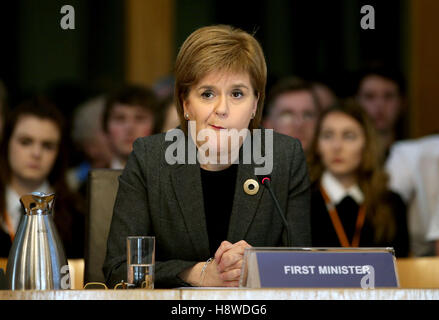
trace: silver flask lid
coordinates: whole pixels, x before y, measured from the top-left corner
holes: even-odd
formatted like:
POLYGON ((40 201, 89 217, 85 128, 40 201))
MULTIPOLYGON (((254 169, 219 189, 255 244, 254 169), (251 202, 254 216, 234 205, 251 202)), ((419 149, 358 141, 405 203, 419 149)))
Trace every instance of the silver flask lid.
POLYGON ((27 216, 28 215, 44 215, 51 214, 54 203, 55 195, 54 193, 46 194, 42 192, 32 192, 32 193, 24 195, 20 198, 20 201, 27 216))

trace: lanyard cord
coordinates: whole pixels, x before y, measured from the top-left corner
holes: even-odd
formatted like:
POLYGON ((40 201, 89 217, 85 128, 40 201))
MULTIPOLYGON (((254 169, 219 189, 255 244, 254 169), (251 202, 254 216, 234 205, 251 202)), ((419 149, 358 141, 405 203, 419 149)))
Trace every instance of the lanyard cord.
POLYGON ((342 224, 337 211, 334 204, 330 200, 324 188, 320 184, 320 190, 323 197, 332 222, 334 228, 337 234, 338 238, 340 242, 343 247, 358 247, 360 242, 361 232, 363 228, 366 214, 365 206, 363 205, 360 206, 357 216, 355 232, 351 243, 349 243, 345 230, 342 224))

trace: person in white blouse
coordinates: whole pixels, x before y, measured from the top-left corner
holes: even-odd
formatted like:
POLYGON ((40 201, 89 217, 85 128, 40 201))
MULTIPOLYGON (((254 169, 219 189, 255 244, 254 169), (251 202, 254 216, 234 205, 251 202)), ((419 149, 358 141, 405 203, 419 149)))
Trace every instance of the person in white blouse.
POLYGON ((311 207, 311 228, 313 247, 394 247, 396 255, 400 257, 408 256, 409 250, 409 244, 406 217, 406 208, 400 196, 387 188, 387 175, 380 165, 375 131, 365 111, 360 108, 355 102, 351 101, 328 108, 322 114, 318 122, 316 133, 311 145, 309 160, 310 173, 312 184, 311 207))
POLYGON ((408 205, 408 225, 412 250, 415 256, 424 256, 439 255, 439 134, 424 137, 419 139, 397 142, 391 149, 389 157, 386 163, 386 168, 390 176, 390 180, 389 184, 391 189, 400 194, 403 199, 408 205))
POLYGON ((84 230, 84 218, 81 211, 80 202, 68 189, 65 178, 66 159, 66 146, 63 139, 63 117, 56 107, 44 98, 36 97, 25 101, 10 112, 5 123, 3 134, 3 139, 0 145, 0 256, 7 257, 23 213, 19 200, 22 195, 37 191, 56 194, 56 198, 54 210, 54 220, 65 248, 67 257, 76 258, 83 256, 84 230))

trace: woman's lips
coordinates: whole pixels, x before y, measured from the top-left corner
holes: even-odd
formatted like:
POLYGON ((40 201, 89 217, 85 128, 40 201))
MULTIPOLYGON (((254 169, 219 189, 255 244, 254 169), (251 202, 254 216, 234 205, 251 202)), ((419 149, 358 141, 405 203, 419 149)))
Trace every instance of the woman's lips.
POLYGON ((220 126, 210 125, 212 128, 216 130, 221 130, 226 128, 220 126))
POLYGON ((40 165, 38 164, 28 164, 28 166, 27 167, 31 169, 40 169, 40 165))

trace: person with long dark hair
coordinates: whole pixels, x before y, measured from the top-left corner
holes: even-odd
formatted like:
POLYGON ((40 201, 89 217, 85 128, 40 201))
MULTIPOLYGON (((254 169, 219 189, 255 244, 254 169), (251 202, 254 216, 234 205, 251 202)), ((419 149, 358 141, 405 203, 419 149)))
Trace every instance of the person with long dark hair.
POLYGON ((395 193, 390 191, 387 186, 388 177, 381 166, 378 154, 375 132, 366 113, 352 101, 350 101, 328 109, 323 112, 317 125, 317 131, 311 146, 309 159, 310 175, 312 184, 311 213, 313 247, 361 247, 394 246, 397 256, 407 256, 409 251, 406 215, 406 208, 401 198, 395 193))
POLYGON ((68 258, 78 258, 83 257, 84 238, 84 223, 83 206, 80 199, 70 192, 65 177, 67 163, 66 146, 64 139, 64 120, 62 115, 54 105, 46 99, 41 97, 34 97, 13 108, 6 118, 0 149, 0 256, 7 257, 21 218, 24 213, 19 202, 21 196, 36 191, 56 194, 54 209, 54 221, 65 249, 68 258))

